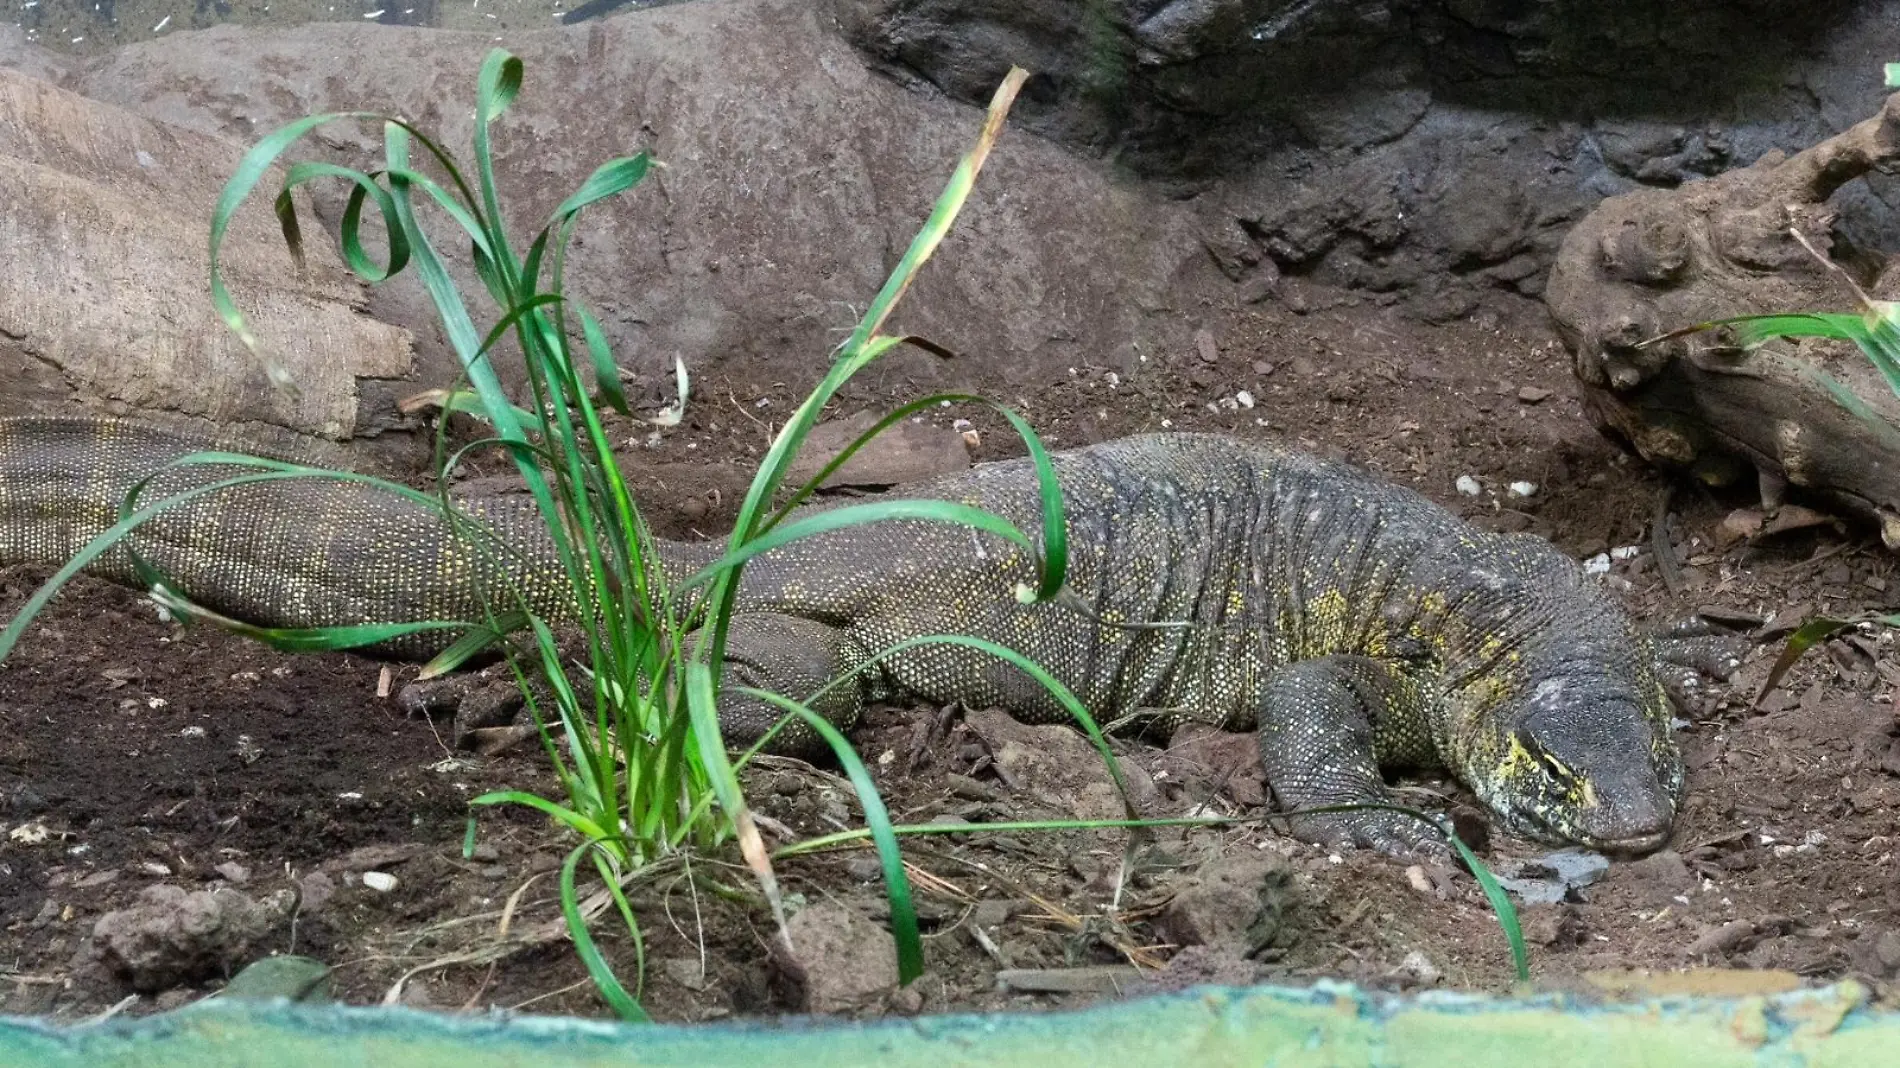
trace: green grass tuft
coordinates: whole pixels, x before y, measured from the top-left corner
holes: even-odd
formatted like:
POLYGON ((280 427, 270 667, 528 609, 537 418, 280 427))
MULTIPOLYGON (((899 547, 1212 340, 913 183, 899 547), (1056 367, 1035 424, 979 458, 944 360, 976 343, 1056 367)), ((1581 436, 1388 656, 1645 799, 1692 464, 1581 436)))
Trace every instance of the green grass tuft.
MULTIPOLYGON (((463 383, 428 396, 444 413, 437 448, 438 472, 448 471, 466 450, 447 450, 448 414, 469 415, 489 425, 493 436, 473 446, 503 448, 534 495, 574 595, 563 625, 582 639, 578 659, 564 654, 552 621, 537 617, 525 602, 492 605, 486 620, 458 621, 470 633, 424 669, 430 675, 452 668, 511 631, 503 648, 564 792, 558 800, 511 789, 474 798, 471 806, 526 805, 544 813, 582 838, 563 869, 562 902, 577 948, 607 1003, 627 1019, 644 1019, 636 999, 609 970, 578 906, 578 861, 586 853, 637 944, 638 927, 619 882, 643 865, 678 851, 737 844, 782 924, 776 881, 717 726, 719 665, 744 563, 762 552, 819 531, 899 517, 961 523, 1006 537, 1040 560, 1038 587, 1018 595, 1044 599, 1060 592, 1067 564, 1061 504, 1046 451, 1024 420, 1004 409, 1037 462, 1046 507, 1040 542, 990 513, 951 504, 877 503, 786 521, 789 510, 869 439, 924 402, 906 406, 859 439, 816 478, 787 495, 786 473, 822 408, 853 375, 898 344, 923 340, 881 335, 879 329, 957 217, 1027 74, 1014 70, 999 89, 976 144, 961 161, 925 224, 816 388, 774 442, 748 493, 723 559, 673 588, 659 566, 651 537, 612 457, 602 413, 629 412, 616 363, 597 317, 561 289, 566 250, 583 210, 639 185, 655 163, 643 152, 607 162, 565 200, 517 258, 508 234, 492 163, 490 135, 522 88, 523 64, 499 48, 484 61, 477 81, 472 182, 449 152, 407 122, 358 112, 312 116, 271 133, 247 154, 222 196, 212 227, 212 295, 221 315, 285 390, 296 389, 291 373, 268 357, 222 285, 216 254, 232 215, 290 145, 327 122, 373 119, 384 124, 385 166, 367 173, 328 164, 294 164, 274 202, 287 245, 302 256, 293 190, 305 181, 344 180, 352 187, 340 235, 344 261, 364 280, 376 283, 411 268, 420 275, 461 364, 463 383), (417 218, 418 205, 433 205, 467 237, 475 274, 493 303, 494 323, 483 333, 417 218), (517 404, 502 388, 490 360, 508 338, 521 352, 529 397, 517 404), (370 205, 381 225, 389 262, 379 266, 365 253, 360 228, 370 205), (413 145, 421 145, 446 181, 428 178, 410 163, 413 145), (701 611, 689 617, 681 607, 687 595, 700 596, 701 611), (577 324, 581 352, 568 341, 577 324)), ((787 715, 803 717, 833 744, 860 793, 868 824, 883 852, 904 980, 921 973, 922 950, 896 841, 870 780, 840 734, 793 701, 787 715)), ((262 630, 204 612, 175 597, 178 610, 289 648, 322 648, 385 638, 388 628, 337 628, 305 633, 262 630)), ((451 511, 444 478, 434 501, 460 527, 474 524, 451 511)))

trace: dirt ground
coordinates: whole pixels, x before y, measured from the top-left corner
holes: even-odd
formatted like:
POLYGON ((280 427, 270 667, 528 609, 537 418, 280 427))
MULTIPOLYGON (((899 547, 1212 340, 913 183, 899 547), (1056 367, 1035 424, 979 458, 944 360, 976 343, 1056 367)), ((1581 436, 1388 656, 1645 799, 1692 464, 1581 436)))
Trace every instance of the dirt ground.
MULTIPOLYGON (((215 993, 223 978, 130 987, 92 949, 94 925, 156 885, 236 889, 260 902, 297 900, 295 922, 270 928, 247 954, 300 953, 330 963, 340 999, 461 1009, 606 1014, 561 930, 551 888, 569 838, 522 808, 484 811, 474 859, 461 859, 468 798, 491 788, 557 789, 533 745, 485 759, 450 751, 442 732, 378 695, 383 664, 345 656, 288 656, 202 629, 180 630, 131 593, 89 582, 64 594, 0 673, 0 1011, 76 1019, 106 1011, 153 1012, 215 993)), ((778 867, 809 975, 771 961, 772 921, 728 856, 658 866, 630 888, 646 937, 645 1002, 658 1018, 684 1021, 802 1011, 862 1013, 1051 1008, 1196 982, 1350 980, 1383 988, 1503 991, 1512 981, 1506 945, 1471 876, 1297 844, 1260 825, 1162 834, 1124 879, 1119 834, 967 833, 916 839, 908 852, 926 931, 926 977, 894 996, 870 983, 891 965, 877 865, 862 851, 787 860, 778 867)), ((1897 562, 1863 535, 1826 525, 1724 541, 1721 521, 1746 501, 1679 491, 1669 527, 1683 574, 1679 593, 1662 584, 1648 530, 1666 483, 1589 426, 1542 310, 1518 301, 1446 326, 1422 326, 1372 302, 1306 292, 1297 315, 1281 303, 1179 310, 1210 332, 1215 350, 1161 354, 1113 386, 1092 366, 1006 393, 1059 446, 1170 426, 1276 438, 1347 456, 1490 527, 1541 533, 1580 558, 1627 546, 1608 578, 1642 617, 1663 622, 1704 607, 1784 620, 1893 605, 1897 562)), ((1890 636, 1862 636, 1807 658, 1758 711, 1749 707, 1773 654, 1761 649, 1701 708, 1684 711, 1691 796, 1668 852, 1609 870, 1559 903, 1524 906, 1538 984, 1604 988, 1617 970, 1710 966, 1882 981, 1900 964, 1900 886, 1893 878, 1900 768, 1893 694, 1900 680, 1890 636)), ((856 738, 895 817, 906 824, 1110 814, 1102 773, 1074 731, 1024 727, 991 712, 882 709, 856 738)), ((784 384, 705 380, 690 421, 632 457, 661 531, 717 533, 747 464, 794 397, 784 384)), ((1150 814, 1260 813, 1263 793, 1248 737, 1212 735, 1119 747, 1150 814)), ((858 824, 850 793, 833 771, 774 760, 747 777, 758 810, 800 838, 858 824)), ((1494 838, 1486 860, 1500 870, 1550 852, 1533 843, 1494 838)), ((15 612, 43 572, 0 572, 0 612, 15 612)), ((605 921, 595 929, 624 976, 634 975, 635 946, 605 921)), ((1424 780, 1415 798, 1471 809, 1452 783, 1424 780)), ((994 416, 974 419, 990 457, 1008 451, 994 416)))

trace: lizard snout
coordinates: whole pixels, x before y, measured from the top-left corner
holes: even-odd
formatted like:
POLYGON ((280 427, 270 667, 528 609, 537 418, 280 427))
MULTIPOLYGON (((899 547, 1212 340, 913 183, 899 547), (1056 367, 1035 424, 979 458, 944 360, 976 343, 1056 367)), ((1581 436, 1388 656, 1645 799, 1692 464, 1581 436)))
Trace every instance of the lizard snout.
POLYGON ((1608 854, 1638 856, 1656 851, 1670 838, 1677 808, 1654 780, 1605 784, 1589 791, 1591 795, 1579 813, 1581 837, 1591 847, 1608 854))

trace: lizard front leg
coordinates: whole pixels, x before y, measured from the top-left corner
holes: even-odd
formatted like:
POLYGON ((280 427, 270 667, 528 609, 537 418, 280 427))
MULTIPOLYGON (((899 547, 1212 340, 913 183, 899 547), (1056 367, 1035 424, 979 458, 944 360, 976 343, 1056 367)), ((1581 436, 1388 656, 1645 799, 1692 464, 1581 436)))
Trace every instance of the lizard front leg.
MULTIPOLYGON (((1375 729, 1382 719, 1395 714, 1394 702, 1403 699, 1404 686, 1387 665, 1366 657, 1338 655, 1296 662, 1275 670, 1265 684, 1259 716, 1258 737, 1268 782, 1282 811, 1355 803, 1394 803, 1380 773, 1375 748, 1375 729)), ((1325 846, 1361 846, 1396 856, 1445 853, 1442 836, 1430 825, 1397 811, 1367 809, 1291 816, 1288 822, 1293 835, 1325 846)))

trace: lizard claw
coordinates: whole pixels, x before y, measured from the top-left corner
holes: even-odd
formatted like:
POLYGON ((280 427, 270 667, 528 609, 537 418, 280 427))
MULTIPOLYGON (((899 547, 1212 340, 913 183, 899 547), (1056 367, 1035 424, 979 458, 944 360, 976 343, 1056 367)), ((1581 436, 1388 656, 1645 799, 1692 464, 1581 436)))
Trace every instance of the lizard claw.
POLYGON ((1653 633, 1654 664, 1657 676, 1678 708, 1689 714, 1703 707, 1706 680, 1727 681, 1739 667, 1753 640, 1745 634, 1738 634, 1719 624, 1700 618, 1691 618, 1653 633))
POLYGON ((1670 665, 1688 669, 1698 674, 1719 680, 1727 680, 1740 665, 1742 657, 1751 643, 1745 636, 1725 635, 1706 635, 1682 637, 1663 637, 1656 640, 1656 658, 1660 665, 1670 665))
POLYGON ((1383 810, 1355 810, 1291 815, 1287 817, 1290 831, 1296 837, 1330 848, 1366 848, 1400 860, 1448 858, 1451 850, 1441 832, 1429 824, 1401 813, 1383 810))

